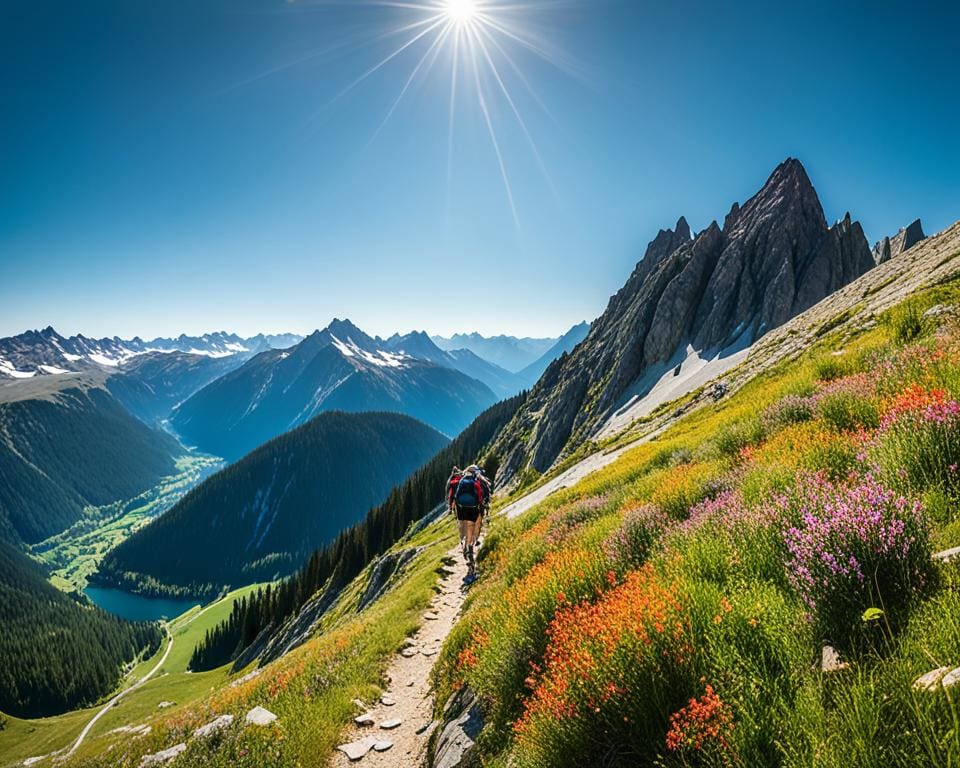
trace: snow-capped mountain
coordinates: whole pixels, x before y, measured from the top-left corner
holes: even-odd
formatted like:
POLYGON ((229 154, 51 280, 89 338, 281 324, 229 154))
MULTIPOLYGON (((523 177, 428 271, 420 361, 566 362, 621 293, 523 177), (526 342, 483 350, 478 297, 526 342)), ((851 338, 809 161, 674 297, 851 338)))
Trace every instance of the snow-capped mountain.
POLYGON ((170 421, 185 439, 212 453, 235 459, 275 436, 304 423, 325 410, 402 412, 421 420, 448 435, 455 435, 497 398, 491 388, 451 366, 426 359, 422 348, 369 336, 346 320, 335 320, 326 328, 314 333, 289 350, 272 350, 261 353, 199 391, 178 407, 170 421))
POLYGON ((138 337, 127 340, 118 337, 94 339, 79 335, 64 337, 50 326, 40 331, 30 330, 16 336, 0 339, 0 378, 17 379, 31 378, 38 375, 57 375, 96 368, 114 369, 124 365, 136 356, 152 352, 179 352, 215 358, 254 354, 269 349, 293 346, 303 338, 290 334, 268 336, 261 334, 247 339, 223 331, 199 336, 182 335, 176 338, 158 338, 147 342, 138 337))

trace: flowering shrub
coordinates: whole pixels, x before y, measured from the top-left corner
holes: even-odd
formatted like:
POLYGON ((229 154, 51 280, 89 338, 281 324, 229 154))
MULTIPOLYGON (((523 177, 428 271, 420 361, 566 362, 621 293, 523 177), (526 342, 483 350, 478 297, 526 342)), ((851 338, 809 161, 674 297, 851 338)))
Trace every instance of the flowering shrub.
POLYGON ((784 397, 764 410, 761 415, 761 423, 767 433, 773 433, 786 426, 810 420, 814 414, 814 405, 811 398, 793 394, 784 397))
POLYGON ((534 666, 527 682, 532 691, 514 728, 522 764, 587 766, 594 759, 592 737, 601 732, 606 749, 631 756, 635 764, 650 764, 658 755, 670 712, 680 703, 692 650, 689 627, 681 612, 680 585, 660 583, 650 567, 633 572, 596 602, 571 605, 559 611, 546 631, 550 641, 541 665, 534 666))
POLYGON ((707 683, 704 695, 699 698, 691 698, 687 705, 670 716, 670 728, 666 737, 666 748, 672 752, 715 752, 722 756, 729 755, 731 751, 729 737, 733 730, 733 716, 731 710, 714 691, 711 685, 707 683))
POLYGON ((623 514, 623 519, 619 527, 612 532, 605 541, 603 547, 608 559, 614 563, 629 567, 643 565, 654 545, 669 524, 669 520, 655 504, 642 504, 628 508, 623 514))
POLYGON ((609 507, 610 501, 609 496, 604 495, 582 499, 562 507, 550 515, 546 524, 545 540, 551 546, 555 546, 568 538, 586 523, 602 515, 609 507))
POLYGON ((856 467, 858 451, 862 442, 856 433, 837 434, 816 422, 803 422, 786 427, 754 451, 751 456, 757 463, 773 471, 787 468, 793 470, 826 471, 833 480, 843 479, 856 467))
POLYGON ((567 546, 547 553, 544 559, 502 593, 484 620, 472 630, 484 642, 473 647, 473 653, 459 660, 461 671, 472 688, 486 703, 485 722, 501 725, 507 724, 519 715, 521 702, 517 696, 530 672, 531 663, 540 663, 547 645, 549 627, 557 612, 586 600, 595 599, 611 586, 609 565, 602 553, 567 546))
POLYGON ((922 505, 898 495, 869 476, 853 486, 834 485, 821 474, 802 476, 795 493, 775 498, 773 503, 796 522, 783 533, 788 553, 786 564, 788 579, 801 596, 825 637, 840 644, 850 641, 864 608, 883 604, 888 616, 896 618, 916 593, 923 589, 931 574, 929 537, 922 505))
POLYGON ((886 402, 882 421, 870 454, 890 482, 914 491, 937 489, 954 496, 960 492, 960 405, 942 389, 928 390, 914 384, 886 402))

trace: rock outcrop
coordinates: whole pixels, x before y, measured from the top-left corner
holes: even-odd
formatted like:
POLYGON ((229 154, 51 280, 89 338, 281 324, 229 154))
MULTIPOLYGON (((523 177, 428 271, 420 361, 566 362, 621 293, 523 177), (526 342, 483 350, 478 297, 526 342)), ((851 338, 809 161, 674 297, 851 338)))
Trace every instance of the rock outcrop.
POLYGON ((665 365, 686 346, 715 354, 746 346, 863 274, 876 264, 861 227, 848 215, 832 227, 828 227, 819 199, 800 161, 789 159, 777 167, 761 190, 741 206, 734 204, 721 227, 715 222, 694 237, 683 217, 673 230, 660 231, 623 288, 611 299, 605 312, 592 326, 587 338, 569 354, 555 361, 532 390, 525 405, 500 436, 494 450, 504 458, 500 479, 507 482, 527 467, 543 473, 562 455, 591 437, 649 370, 665 365))
POLYGON ((877 265, 898 256, 926 238, 922 228, 920 218, 916 220, 892 237, 887 236, 875 244, 872 252, 877 265))

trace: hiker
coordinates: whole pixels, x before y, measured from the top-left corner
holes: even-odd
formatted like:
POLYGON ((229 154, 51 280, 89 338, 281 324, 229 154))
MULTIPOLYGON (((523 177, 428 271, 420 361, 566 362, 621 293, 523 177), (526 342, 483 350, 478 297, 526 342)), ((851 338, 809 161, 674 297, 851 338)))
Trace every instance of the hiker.
POLYGON ((490 484, 483 472, 477 465, 472 465, 465 470, 454 467, 447 484, 447 500, 449 510, 457 516, 464 557, 468 566, 467 584, 476 580, 475 563, 475 548, 482 524, 482 519, 488 503, 490 494, 490 484))

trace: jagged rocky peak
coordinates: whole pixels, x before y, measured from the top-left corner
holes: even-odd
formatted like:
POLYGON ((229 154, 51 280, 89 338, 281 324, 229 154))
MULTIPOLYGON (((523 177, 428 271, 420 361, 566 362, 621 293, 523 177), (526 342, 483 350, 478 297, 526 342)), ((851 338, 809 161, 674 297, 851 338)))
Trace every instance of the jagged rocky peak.
POLYGON ((542 473, 566 450, 572 450, 597 431, 628 397, 642 397, 651 375, 655 381, 661 370, 673 367, 689 346, 712 357, 723 351, 742 348, 853 280, 875 264, 861 226, 848 214, 832 227, 828 227, 819 198, 801 162, 790 157, 775 169, 760 190, 743 204, 733 204, 721 227, 715 222, 694 237, 683 217, 674 229, 660 230, 624 287, 612 299, 583 342, 570 355, 554 363, 533 390, 511 433, 508 429, 496 449, 505 456, 504 469, 506 477, 528 465, 542 473))
POLYGON ((877 264, 885 262, 902 254, 926 238, 919 218, 900 230, 894 237, 886 236, 874 246, 872 253, 877 264))

